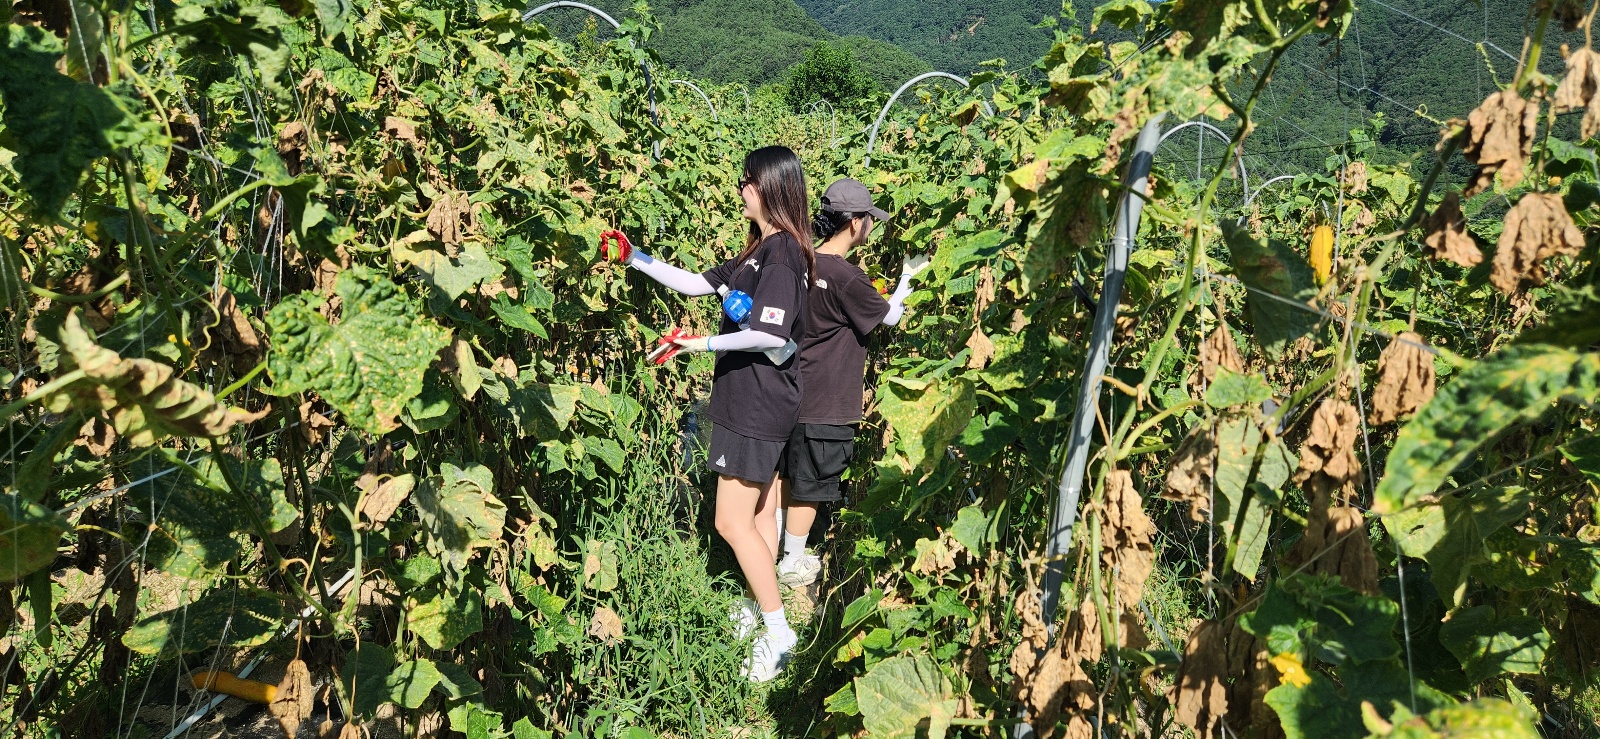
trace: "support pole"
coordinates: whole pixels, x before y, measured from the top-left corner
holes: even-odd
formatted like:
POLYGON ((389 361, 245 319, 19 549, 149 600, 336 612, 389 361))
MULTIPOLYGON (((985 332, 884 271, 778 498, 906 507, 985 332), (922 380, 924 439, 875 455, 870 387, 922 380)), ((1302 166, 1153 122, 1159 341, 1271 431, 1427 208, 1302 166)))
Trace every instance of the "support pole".
POLYGON ((1079 400, 1069 435, 1067 460, 1058 488, 1058 501, 1052 518, 1041 597, 1042 616, 1046 624, 1052 624, 1057 611, 1086 471, 1103 376, 1106 369, 1128 263, 1148 189, 1148 177, 1160 139, 1162 114, 1157 114, 1141 131, 1123 179, 1124 192, 1117 210, 1113 236, 1104 267, 1104 283, 1094 316, 1089 351, 1081 378, 1079 400))
POLYGON ((690 81, 682 80, 670 80, 668 84, 673 84, 685 86, 696 92, 705 103, 713 116, 713 121, 718 121, 718 112, 710 99, 702 89, 690 81))

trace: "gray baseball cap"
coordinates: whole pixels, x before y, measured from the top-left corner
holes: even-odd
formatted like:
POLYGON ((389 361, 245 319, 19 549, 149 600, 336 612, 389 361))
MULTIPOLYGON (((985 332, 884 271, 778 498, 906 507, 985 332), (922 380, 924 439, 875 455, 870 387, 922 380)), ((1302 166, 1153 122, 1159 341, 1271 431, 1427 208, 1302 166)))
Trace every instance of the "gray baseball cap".
POLYGON ((833 182, 826 190, 821 199, 821 203, 824 210, 855 215, 869 215, 879 222, 887 221, 890 217, 889 213, 875 206, 868 190, 864 184, 854 179, 845 178, 833 182))

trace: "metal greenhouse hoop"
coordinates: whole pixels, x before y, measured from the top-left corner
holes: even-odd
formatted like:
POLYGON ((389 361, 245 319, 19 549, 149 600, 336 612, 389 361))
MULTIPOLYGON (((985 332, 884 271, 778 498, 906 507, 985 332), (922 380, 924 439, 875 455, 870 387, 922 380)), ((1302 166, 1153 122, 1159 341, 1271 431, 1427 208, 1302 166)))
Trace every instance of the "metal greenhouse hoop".
MULTIPOLYGON (((893 94, 880 112, 871 131, 863 166, 871 167, 871 157, 880 128, 891 108, 901 95, 914 86, 926 80, 940 78, 951 80, 961 85, 963 89, 970 89, 971 85, 967 79, 953 74, 938 71, 921 74, 907 81, 893 94)), ((986 114, 990 117, 994 116, 993 106, 986 102, 982 103, 986 114)))
MULTIPOLYGON (((599 8, 584 3, 568 0, 556 0, 526 11, 522 16, 523 22, 528 22, 538 15, 550 9, 568 7, 586 11, 606 22, 616 31, 620 31, 620 22, 599 8)), ((648 106, 652 124, 659 128, 660 124, 652 75, 648 63, 641 63, 648 91, 648 106)), ((652 141, 652 152, 655 158, 661 158, 661 145, 659 141, 652 141)))
POLYGON ((681 85, 689 88, 699 95, 700 98, 704 101, 711 113, 714 122, 719 121, 718 112, 708 95, 698 86, 692 82, 684 80, 678 80, 669 80, 669 84, 681 85))

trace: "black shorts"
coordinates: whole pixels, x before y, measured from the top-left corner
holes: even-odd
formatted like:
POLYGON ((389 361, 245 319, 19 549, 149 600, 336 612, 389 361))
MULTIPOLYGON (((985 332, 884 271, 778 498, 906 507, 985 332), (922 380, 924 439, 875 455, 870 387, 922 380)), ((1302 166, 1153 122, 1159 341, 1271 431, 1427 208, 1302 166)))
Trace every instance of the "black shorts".
POLYGON ((795 500, 807 502, 835 502, 842 498, 842 475, 853 460, 856 428, 850 425, 801 424, 796 426, 787 443, 779 473, 790 482, 789 495, 795 500))
POLYGON ((707 459, 708 469, 713 473, 741 479, 765 485, 772 481, 779 465, 786 442, 754 439, 714 424, 707 459))

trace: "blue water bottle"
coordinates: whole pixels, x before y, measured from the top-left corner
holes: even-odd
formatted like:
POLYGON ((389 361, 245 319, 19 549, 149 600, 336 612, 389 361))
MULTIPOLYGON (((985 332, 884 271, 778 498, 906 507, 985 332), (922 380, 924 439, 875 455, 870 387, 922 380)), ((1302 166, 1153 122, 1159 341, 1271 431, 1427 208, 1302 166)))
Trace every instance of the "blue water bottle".
MULTIPOLYGON (((743 291, 731 289, 726 285, 722 285, 716 290, 722 298, 722 308, 725 315, 743 330, 750 329, 750 316, 753 306, 753 298, 743 291)), ((797 345, 791 338, 781 347, 765 350, 765 354, 774 365, 780 365, 789 360, 797 350, 797 345)))

